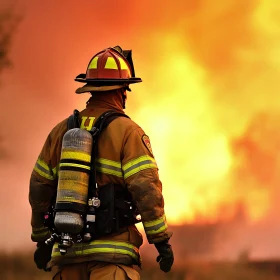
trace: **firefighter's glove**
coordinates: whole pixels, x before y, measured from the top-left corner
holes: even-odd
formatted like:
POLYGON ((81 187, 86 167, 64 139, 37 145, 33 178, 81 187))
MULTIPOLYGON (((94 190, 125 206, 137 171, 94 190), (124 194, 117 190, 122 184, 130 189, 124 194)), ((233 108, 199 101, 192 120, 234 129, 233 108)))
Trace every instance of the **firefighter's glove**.
POLYGON ((50 271, 50 269, 47 269, 47 265, 48 263, 51 259, 52 247, 54 246, 45 244, 45 242, 38 242, 37 244, 37 248, 34 254, 34 262, 35 262, 38 269, 42 269, 45 271, 50 271))
POLYGON ((170 271, 174 261, 174 257, 171 245, 167 242, 169 241, 162 241, 164 242, 156 243, 154 244, 159 254, 159 255, 156 260, 157 260, 158 263, 159 261, 160 269, 165 272, 169 272, 170 271))

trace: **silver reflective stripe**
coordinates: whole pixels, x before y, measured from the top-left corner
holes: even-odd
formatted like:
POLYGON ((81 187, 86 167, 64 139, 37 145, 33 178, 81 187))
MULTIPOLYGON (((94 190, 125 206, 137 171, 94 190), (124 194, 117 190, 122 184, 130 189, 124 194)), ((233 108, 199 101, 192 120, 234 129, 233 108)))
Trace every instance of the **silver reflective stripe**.
POLYGON ((96 170, 102 173, 118 176, 116 177, 123 177, 122 169, 121 168, 121 164, 117 162, 112 161, 104 159, 98 159, 96 162, 96 170), (111 163, 113 164, 110 164, 111 163))
POLYGON ((38 159, 35 165, 34 170, 36 172, 41 176, 45 178, 50 180, 54 180, 54 174, 50 166, 45 162, 39 158, 38 159))
POLYGON ((143 222, 144 230, 145 228, 146 235, 153 235, 161 233, 167 230, 167 224, 165 215, 163 215, 163 216, 155 220, 143 222))
POLYGON ((96 162, 96 166, 101 168, 110 169, 121 173, 122 171, 122 169, 118 167, 112 166, 107 164, 99 163, 101 162, 96 162))
POLYGON ((166 224, 164 220, 163 222, 162 222, 158 224, 153 226, 145 227, 145 231, 148 232, 152 231, 156 231, 162 227, 164 227, 166 224))
POLYGON ((148 169, 154 168, 156 169, 158 168, 156 163, 155 159, 147 155, 143 155, 145 156, 141 156, 138 158, 131 160, 125 164, 124 164, 122 168, 124 173, 124 179, 126 179, 131 176, 143 170, 148 169))
POLYGON ((126 169, 124 173, 126 174, 130 172, 132 170, 137 168, 140 169, 140 167, 146 164, 154 164, 154 162, 150 160, 144 160, 146 161, 142 161, 138 163, 137 163, 126 169))
POLYGON ((39 169, 41 171, 52 177, 53 177, 53 172, 49 169, 47 169, 44 167, 38 162, 36 162, 35 167, 39 169))

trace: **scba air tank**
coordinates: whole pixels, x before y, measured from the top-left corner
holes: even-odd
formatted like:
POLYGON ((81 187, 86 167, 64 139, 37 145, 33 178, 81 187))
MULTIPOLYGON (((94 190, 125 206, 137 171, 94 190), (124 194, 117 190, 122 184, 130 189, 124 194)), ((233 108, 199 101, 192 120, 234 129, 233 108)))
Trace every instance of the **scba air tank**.
MULTIPOLYGON (((64 242, 66 246, 67 239, 72 239, 71 235, 77 235, 83 230, 84 224, 82 215, 86 214, 87 208, 89 179, 92 145, 92 136, 88 131, 78 128, 74 128, 66 132, 63 138, 59 171, 59 175, 57 193, 55 209, 56 215, 55 214, 54 224, 57 231, 62 234, 62 240, 65 235, 64 242)), ((70 243, 69 246, 64 247, 70 247, 70 243)))

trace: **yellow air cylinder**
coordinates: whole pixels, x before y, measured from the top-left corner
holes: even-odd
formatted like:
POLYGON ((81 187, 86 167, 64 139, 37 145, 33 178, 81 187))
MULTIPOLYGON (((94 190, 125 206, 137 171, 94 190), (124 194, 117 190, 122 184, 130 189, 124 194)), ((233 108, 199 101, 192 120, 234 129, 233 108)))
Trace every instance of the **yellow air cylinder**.
POLYGON ((92 144, 92 136, 88 131, 77 128, 73 128, 66 132, 63 138, 59 171, 58 185, 55 209, 56 214, 55 217, 54 224, 57 230, 62 233, 73 234, 78 234, 83 230, 84 224, 82 215, 86 214, 87 209, 88 191, 92 144))

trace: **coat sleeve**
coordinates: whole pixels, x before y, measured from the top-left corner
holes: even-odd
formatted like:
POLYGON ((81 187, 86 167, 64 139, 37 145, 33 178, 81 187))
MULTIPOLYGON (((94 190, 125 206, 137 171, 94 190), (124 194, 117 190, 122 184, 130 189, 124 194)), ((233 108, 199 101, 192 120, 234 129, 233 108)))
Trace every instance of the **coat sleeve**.
POLYGON ((140 213, 145 232, 149 243, 157 243, 169 239, 173 233, 167 231, 167 223, 164 208, 164 199, 162 193, 162 184, 159 178, 157 165, 153 155, 150 142, 148 137, 141 128, 138 127, 131 132, 127 138, 123 147, 122 162, 122 168, 126 185, 132 196, 133 201, 136 205, 140 213))
POLYGON ((60 125, 58 128, 53 129, 47 138, 37 160, 31 175, 29 189, 29 202, 31 206, 32 211, 31 222, 32 230, 31 237, 32 241, 37 242, 44 241, 51 235, 49 228, 44 226, 44 215, 50 208, 55 199, 56 195, 58 178, 58 168, 60 156, 62 139, 59 135, 61 135, 61 129, 59 129, 60 125))

